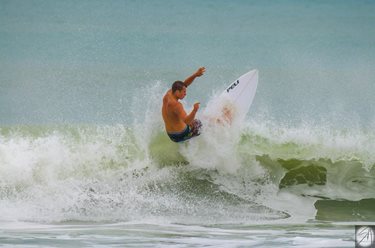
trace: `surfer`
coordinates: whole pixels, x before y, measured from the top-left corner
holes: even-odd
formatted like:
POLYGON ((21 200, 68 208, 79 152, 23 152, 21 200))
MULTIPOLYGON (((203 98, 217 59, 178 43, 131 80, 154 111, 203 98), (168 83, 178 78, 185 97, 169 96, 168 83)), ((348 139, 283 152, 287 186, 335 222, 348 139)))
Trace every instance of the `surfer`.
POLYGON ((189 139, 196 136, 200 135, 200 129, 202 125, 198 119, 195 119, 195 116, 199 108, 199 102, 195 103, 192 111, 188 115, 179 100, 182 100, 186 95, 186 88, 198 77, 202 76, 205 71, 205 67, 201 67, 193 74, 184 81, 175 81, 172 86, 164 96, 163 99, 162 114, 165 125, 166 131, 171 140, 175 142, 181 142, 189 139))

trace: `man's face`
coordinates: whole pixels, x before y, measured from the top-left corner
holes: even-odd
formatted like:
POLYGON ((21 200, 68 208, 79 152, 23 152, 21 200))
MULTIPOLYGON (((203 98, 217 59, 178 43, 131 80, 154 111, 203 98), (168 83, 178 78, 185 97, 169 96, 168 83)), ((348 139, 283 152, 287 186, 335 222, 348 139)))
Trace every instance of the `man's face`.
POLYGON ((177 89, 176 94, 177 98, 178 96, 178 99, 183 99, 186 95, 186 87, 183 87, 179 92, 177 89))

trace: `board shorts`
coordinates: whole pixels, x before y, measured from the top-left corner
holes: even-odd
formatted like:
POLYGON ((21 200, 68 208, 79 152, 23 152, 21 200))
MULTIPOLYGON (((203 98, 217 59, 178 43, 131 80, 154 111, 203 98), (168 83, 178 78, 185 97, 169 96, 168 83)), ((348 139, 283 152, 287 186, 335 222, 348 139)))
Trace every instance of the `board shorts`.
POLYGON ((189 139, 200 135, 200 130, 202 126, 202 124, 200 120, 196 119, 192 121, 193 122, 189 125, 186 125, 186 127, 183 131, 179 132, 167 132, 168 135, 172 141, 177 142, 181 142, 185 141, 189 139))

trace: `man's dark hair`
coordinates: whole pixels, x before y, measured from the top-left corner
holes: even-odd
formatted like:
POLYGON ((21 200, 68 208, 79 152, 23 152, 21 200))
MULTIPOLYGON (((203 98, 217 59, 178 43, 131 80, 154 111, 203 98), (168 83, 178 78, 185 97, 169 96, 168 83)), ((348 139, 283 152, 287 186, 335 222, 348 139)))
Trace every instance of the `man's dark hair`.
POLYGON ((183 83, 185 82, 179 81, 175 81, 172 86, 172 93, 173 93, 178 90, 179 91, 180 91, 184 88, 182 87, 186 87, 187 86, 183 83))

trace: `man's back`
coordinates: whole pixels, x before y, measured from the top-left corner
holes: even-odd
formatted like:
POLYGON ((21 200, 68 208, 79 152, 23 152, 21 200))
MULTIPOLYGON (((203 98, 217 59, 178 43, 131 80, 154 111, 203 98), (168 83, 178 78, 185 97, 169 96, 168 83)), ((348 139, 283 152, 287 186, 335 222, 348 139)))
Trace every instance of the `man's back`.
POLYGON ((178 132, 186 128, 186 124, 183 119, 184 113, 186 116, 186 114, 183 109, 182 104, 177 100, 173 98, 172 92, 170 89, 165 95, 163 98, 162 114, 167 132, 178 132))

